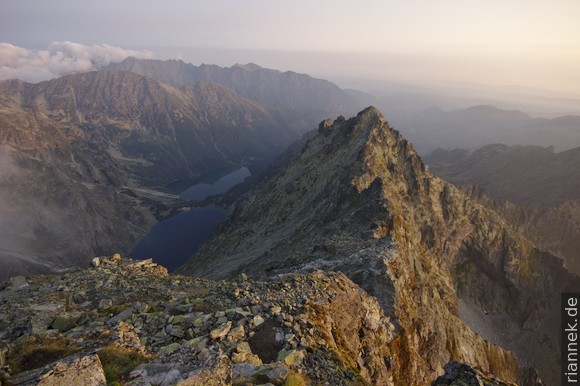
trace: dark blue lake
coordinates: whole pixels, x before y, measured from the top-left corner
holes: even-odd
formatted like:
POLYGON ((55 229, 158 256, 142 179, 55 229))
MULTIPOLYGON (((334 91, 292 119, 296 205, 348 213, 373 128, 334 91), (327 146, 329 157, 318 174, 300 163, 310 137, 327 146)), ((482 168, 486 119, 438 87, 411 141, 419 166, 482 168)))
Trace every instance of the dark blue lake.
POLYGON ((201 182, 194 185, 182 192, 179 196, 182 200, 200 201, 210 196, 225 193, 234 186, 244 181, 245 178, 251 175, 251 173, 246 167, 242 167, 220 178, 216 181, 212 183, 201 182))
MULTIPOLYGON (((223 210, 215 207, 209 206, 184 212, 160 222, 151 229, 138 243, 129 256, 135 259, 144 259, 153 258, 154 262, 161 264, 172 271, 182 265, 188 258, 192 256, 203 243, 211 234, 216 225, 229 215, 223 210)), ((243 167, 231 171, 222 169, 210 172, 199 178, 197 183, 181 193, 180 198, 193 201, 200 201, 210 196, 225 193, 234 186, 240 183, 251 174, 247 168, 243 167)))
POLYGON ((215 226, 227 217, 227 213, 219 208, 211 207, 204 207, 184 212, 163 221, 154 226, 149 232, 137 245, 131 254, 131 258, 138 259, 153 258, 154 262, 158 263, 173 271, 185 262, 188 258, 192 256, 202 244, 211 234, 215 226))

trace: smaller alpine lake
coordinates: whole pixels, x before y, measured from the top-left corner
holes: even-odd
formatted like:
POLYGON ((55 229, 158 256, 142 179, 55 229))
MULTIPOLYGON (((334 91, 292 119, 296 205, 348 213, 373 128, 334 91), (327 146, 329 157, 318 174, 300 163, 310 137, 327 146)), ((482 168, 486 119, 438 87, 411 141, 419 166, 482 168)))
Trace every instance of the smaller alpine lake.
MULTIPOLYGON (((129 257, 136 259, 144 259, 153 258, 153 261, 164 266, 170 271, 175 270, 191 257, 212 233, 216 225, 228 217, 228 212, 213 206, 207 206, 183 212, 158 223, 139 241, 129 257)), ((207 173, 197 179, 196 183, 179 194, 181 200, 198 201, 203 200, 210 196, 224 193, 252 174, 245 166, 232 170, 219 169, 207 173)))

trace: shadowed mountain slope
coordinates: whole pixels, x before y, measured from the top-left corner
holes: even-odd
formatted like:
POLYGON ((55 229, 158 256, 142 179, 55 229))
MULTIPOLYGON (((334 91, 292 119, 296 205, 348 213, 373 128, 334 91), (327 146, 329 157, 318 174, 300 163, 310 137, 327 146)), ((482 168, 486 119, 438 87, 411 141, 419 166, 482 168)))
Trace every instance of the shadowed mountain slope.
POLYGON ((18 81, 0 82, 0 206, 3 210, 0 222, 0 252, 3 262, 13 267, 3 271, 3 275, 11 275, 17 272, 36 272, 47 269, 46 265, 64 267, 80 264, 79 260, 111 250, 128 252, 138 238, 148 230, 171 197, 156 191, 172 181, 194 177, 209 170, 228 165, 267 162, 280 153, 295 137, 276 110, 242 97, 220 85, 201 83, 176 88, 149 78, 131 73, 102 71, 68 76, 34 85, 18 81))

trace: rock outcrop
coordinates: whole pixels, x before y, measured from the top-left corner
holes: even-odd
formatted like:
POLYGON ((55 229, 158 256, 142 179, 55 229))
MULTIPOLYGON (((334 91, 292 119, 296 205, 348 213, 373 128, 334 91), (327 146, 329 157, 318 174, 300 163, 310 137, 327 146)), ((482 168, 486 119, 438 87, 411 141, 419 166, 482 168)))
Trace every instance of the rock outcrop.
POLYGON ((472 329, 496 343, 516 352, 522 362, 538 368, 541 376, 553 382, 557 375, 558 364, 533 356, 540 351, 551 358, 558 358, 557 321, 559 292, 580 289, 580 281, 565 270, 556 258, 537 249, 494 212, 478 204, 457 188, 431 175, 408 142, 388 124, 376 109, 368 108, 354 118, 322 122, 317 136, 308 141, 299 155, 290 158, 285 166, 272 173, 270 178, 240 200, 233 217, 198 252, 181 271, 213 278, 231 278, 243 272, 255 278, 274 277, 292 272, 309 272, 316 269, 341 271, 377 298, 383 309, 397 328, 396 337, 391 343, 393 378, 396 384, 425 385, 435 379, 449 360, 459 360, 488 371, 509 382, 521 380, 523 371, 517 364, 516 356, 485 340, 472 329), (499 331, 484 319, 487 311, 517 326, 514 331, 499 331))
POLYGON ((228 282, 169 275, 164 268, 149 261, 134 261, 126 259, 102 258, 99 266, 60 275, 33 276, 26 279, 28 287, 8 288, 2 290, 0 342, 5 359, 2 376, 16 385, 42 384, 77 385, 81 378, 89 384, 101 384, 103 370, 108 382, 119 381, 129 385, 179 384, 184 385, 267 383, 282 385, 286 379, 308 384, 357 385, 370 384, 393 385, 393 356, 389 344, 393 340, 395 327, 384 314, 377 301, 342 274, 317 271, 307 275, 288 275, 274 281, 259 282, 242 275, 228 282), (66 328, 57 328, 63 318, 68 321, 66 328))

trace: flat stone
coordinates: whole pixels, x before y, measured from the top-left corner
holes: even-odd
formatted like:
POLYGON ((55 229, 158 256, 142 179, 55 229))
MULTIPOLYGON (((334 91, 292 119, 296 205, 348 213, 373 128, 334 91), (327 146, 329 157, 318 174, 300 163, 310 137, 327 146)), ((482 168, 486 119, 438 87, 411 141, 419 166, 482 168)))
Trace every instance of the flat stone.
POLYGON ((33 311, 46 312, 59 312, 64 310, 64 305, 60 304, 57 304, 51 303, 49 304, 44 304, 33 306, 32 309, 33 311))
POLYGON ((179 338, 183 338, 185 336, 185 332, 181 326, 176 325, 172 325, 171 332, 170 330, 169 335, 179 338))
POLYGON ((52 322, 51 328, 55 329, 62 333, 67 331, 73 328, 76 324, 79 319, 80 319, 81 315, 80 313, 63 313, 56 316, 52 322))
POLYGON ((170 354, 180 349, 181 347, 181 345, 179 343, 175 342, 165 346, 161 347, 159 350, 159 355, 161 356, 170 354))
POLYGON ((253 323, 256 327, 260 325, 265 322, 265 319, 260 315, 256 315, 252 320, 253 323))
POLYGON ((262 365, 262 361, 261 360, 257 355, 247 352, 235 352, 233 353, 232 354, 231 359, 233 363, 242 363, 258 365, 262 365))
POLYGON ((232 366, 230 361, 227 356, 223 356, 212 366, 195 371, 189 374, 186 379, 180 380, 176 383, 176 386, 189 386, 232 385, 232 366))
POLYGON ((29 287, 29 284, 24 276, 14 276, 9 279, 7 289, 16 291, 22 289, 29 287))
POLYGON ((270 382, 274 384, 282 384, 290 371, 286 366, 279 364, 272 365, 265 365, 260 368, 259 375, 259 379, 265 382, 270 382))
POLYGON ((261 366, 253 364, 245 363, 237 363, 232 366, 232 384, 238 384, 253 383, 255 374, 256 374, 261 366))
POLYGON ((189 346, 197 352, 199 352, 207 347, 208 342, 208 338, 206 337, 199 337, 192 339, 188 342, 189 346))
POLYGON ((305 357, 304 351, 300 350, 281 350, 278 355, 277 361, 282 361, 288 366, 293 367, 297 367, 301 365, 305 357))
POLYGON ((103 368, 98 355, 94 354, 79 358, 71 363, 58 362, 51 370, 43 375, 38 383, 41 386, 71 386, 75 385, 98 386, 103 386, 107 384, 103 368))
POLYGON ((210 336, 212 340, 216 340, 224 338, 229 333, 231 329, 232 323, 233 322, 229 321, 228 322, 210 332, 210 336))
POLYGON ((211 315, 203 315, 198 317, 192 321, 193 326, 197 327, 201 327, 204 326, 211 317, 211 315))
POLYGON ((121 321, 123 321, 129 318, 133 313, 133 308, 129 307, 127 308, 111 318, 106 322, 110 324, 115 324, 121 321))
POLYGON ((272 315, 277 315, 281 313, 282 309, 280 306, 272 306, 270 310, 272 315))
POLYGON ((99 310, 103 310, 112 306, 113 303, 111 299, 102 299, 99 301, 98 308, 99 310))
POLYGON ((235 341, 243 339, 245 336, 245 329, 243 325, 241 325, 231 329, 231 330, 228 335, 228 339, 235 341))

